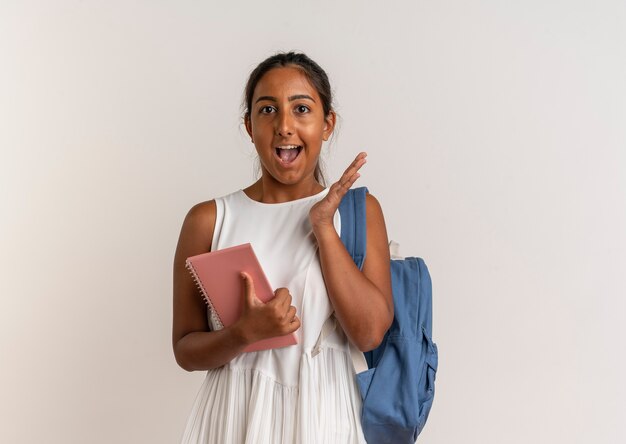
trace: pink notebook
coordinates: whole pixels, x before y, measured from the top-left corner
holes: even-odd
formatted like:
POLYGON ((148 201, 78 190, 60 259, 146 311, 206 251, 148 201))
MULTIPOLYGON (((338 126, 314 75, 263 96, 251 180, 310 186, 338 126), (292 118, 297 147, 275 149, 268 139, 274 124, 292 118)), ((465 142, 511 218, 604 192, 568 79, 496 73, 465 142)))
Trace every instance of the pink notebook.
MULTIPOLYGON (((256 295, 261 301, 266 302, 274 297, 274 292, 249 242, 244 244, 193 256, 186 259, 186 266, 192 275, 206 302, 213 309, 223 326, 230 326, 240 317, 243 306, 243 280, 240 276, 241 271, 247 272, 253 279, 256 295)), ((278 348, 296 344, 297 340, 295 333, 266 339, 251 344, 242 351, 246 352, 278 348)))

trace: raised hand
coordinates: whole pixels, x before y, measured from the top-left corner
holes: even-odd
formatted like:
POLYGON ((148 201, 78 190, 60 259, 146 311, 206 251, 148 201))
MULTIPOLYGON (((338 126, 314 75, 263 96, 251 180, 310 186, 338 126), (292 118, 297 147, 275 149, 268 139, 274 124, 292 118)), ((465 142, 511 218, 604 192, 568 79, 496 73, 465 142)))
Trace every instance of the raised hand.
POLYGON ((292 297, 287 288, 281 287, 274 291, 275 297, 269 301, 265 303, 256 297, 253 279, 248 273, 242 272, 241 275, 244 282, 242 294, 244 301, 242 314, 236 323, 246 339, 249 343, 272 337, 285 335, 295 331, 301 326, 300 321, 296 314, 296 308, 291 305, 292 297))
POLYGON ((309 219, 314 231, 322 227, 329 226, 333 227, 333 217, 341 201, 344 196, 354 183, 361 175, 357 172, 366 162, 367 152, 360 152, 348 167, 338 181, 332 184, 328 192, 324 198, 312 206, 309 213, 309 219))

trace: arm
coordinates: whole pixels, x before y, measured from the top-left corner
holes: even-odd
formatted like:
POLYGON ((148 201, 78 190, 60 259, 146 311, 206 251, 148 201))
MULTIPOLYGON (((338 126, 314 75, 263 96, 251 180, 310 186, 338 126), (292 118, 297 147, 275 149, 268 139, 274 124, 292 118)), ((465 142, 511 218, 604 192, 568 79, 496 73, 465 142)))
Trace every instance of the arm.
POLYGON ((189 272, 185 267, 185 258, 210 251, 216 216, 216 208, 214 200, 194 206, 187 215, 181 230, 174 261, 174 274, 173 325, 172 340, 175 357, 178 364, 187 371, 204 370, 220 367, 239 355, 247 345, 262 339, 292 333, 300 327, 300 321, 296 314, 296 309, 291 304, 292 298, 287 288, 282 287, 274 291, 275 297, 266 303, 261 302, 255 295, 253 279, 246 274, 247 279, 243 280, 242 292, 243 304, 242 314, 235 324, 216 331, 209 331, 207 316, 207 307, 197 289, 189 272))
POLYGON ((321 266, 328 292, 338 320, 351 341, 363 352, 378 347, 393 320, 393 305, 390 270, 390 256, 386 228, 382 211, 377 199, 372 194, 366 194, 366 228, 367 249, 362 271, 358 269, 333 226, 327 224, 314 227, 314 233, 318 241, 321 266))
POLYGON ((189 272, 185 267, 185 258, 210 251, 216 215, 215 201, 208 201, 194 206, 187 214, 180 233, 173 266, 173 321, 172 340, 174 353, 177 363, 186 371, 204 370, 221 366, 235 358, 248 343, 237 328, 226 328, 213 332, 209 330, 206 305, 198 291, 189 272))

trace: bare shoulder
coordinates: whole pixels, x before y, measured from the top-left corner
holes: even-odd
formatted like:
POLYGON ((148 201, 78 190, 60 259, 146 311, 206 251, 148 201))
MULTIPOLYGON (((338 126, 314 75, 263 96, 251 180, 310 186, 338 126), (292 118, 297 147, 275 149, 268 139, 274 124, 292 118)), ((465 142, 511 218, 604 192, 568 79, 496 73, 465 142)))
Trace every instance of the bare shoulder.
POLYGON ((381 229, 385 230, 385 225, 383 211, 379 201, 374 195, 370 193, 366 193, 366 213, 367 227, 368 229, 372 228, 376 231, 381 229))
POLYGON ((179 238, 179 249, 184 250, 185 254, 190 255, 210 251, 214 229, 216 221, 216 214, 217 210, 215 200, 210 200, 198 203, 191 207, 184 219, 179 238))
POLYGON ((369 193, 366 193, 366 228, 367 248, 369 252, 372 248, 383 254, 383 260, 386 260, 385 255, 388 254, 388 239, 385 220, 382 208, 377 198, 373 195, 369 193))
POLYGON ((188 211, 187 216, 196 219, 202 219, 206 221, 208 219, 215 219, 216 211, 216 204, 215 199, 202 202, 196 204, 188 211))

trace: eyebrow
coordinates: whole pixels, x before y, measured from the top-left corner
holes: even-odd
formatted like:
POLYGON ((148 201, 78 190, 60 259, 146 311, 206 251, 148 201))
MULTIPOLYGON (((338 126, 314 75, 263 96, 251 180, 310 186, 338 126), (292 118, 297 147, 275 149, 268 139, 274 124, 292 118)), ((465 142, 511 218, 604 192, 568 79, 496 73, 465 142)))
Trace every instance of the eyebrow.
MULTIPOLYGON (((288 101, 292 101, 300 99, 309 99, 315 103, 315 101, 311 96, 304 94, 299 94, 288 97, 288 101)), ((267 100, 275 102, 279 101, 274 97, 272 96, 262 96, 257 99, 255 103, 256 103, 260 102, 258 101, 267 100)))

